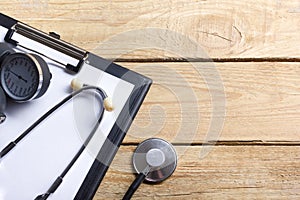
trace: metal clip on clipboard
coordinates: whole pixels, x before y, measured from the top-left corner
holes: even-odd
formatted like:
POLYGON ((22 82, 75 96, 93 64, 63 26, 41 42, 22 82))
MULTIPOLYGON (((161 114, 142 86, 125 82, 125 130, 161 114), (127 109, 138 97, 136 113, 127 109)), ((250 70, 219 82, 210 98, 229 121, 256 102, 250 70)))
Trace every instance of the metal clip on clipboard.
POLYGON ((84 61, 88 57, 88 52, 82 49, 61 40, 59 35, 53 32, 49 34, 43 32, 27 25, 20 22, 16 22, 8 31, 4 39, 7 42, 15 46, 19 46, 26 49, 34 52, 48 58, 49 59, 64 66, 68 70, 76 74, 80 69, 84 61), (78 64, 76 66, 69 63, 65 64, 57 59, 54 59, 36 50, 34 50, 21 44, 20 42, 13 39, 13 34, 17 33, 27 38, 46 46, 77 60, 78 60, 78 64))
MULTIPOLYGON (((101 77, 100 85, 117 99, 118 106, 111 118, 108 115, 108 120, 104 121, 108 129, 103 131, 104 135, 102 143, 96 146, 94 157, 89 154, 81 154, 83 160, 78 160, 72 171, 74 171, 67 176, 72 180, 71 184, 67 181, 61 184, 60 190, 56 192, 56 199, 62 199, 91 200, 95 194, 131 124, 144 100, 145 97, 151 85, 152 80, 144 76, 84 50, 61 40, 58 34, 52 33, 48 34, 31 27, 15 19, 0 13, 0 26, 1 42, 5 41, 10 46, 15 46, 14 50, 19 50, 26 53, 34 53, 43 56, 46 60, 55 62, 69 71, 75 73, 84 80, 93 85, 93 81, 89 77, 94 77, 94 79, 101 77), (122 91, 115 88, 116 87, 122 89, 122 91)), ((60 177, 53 185, 50 185, 53 181, 45 177, 33 187, 33 184, 27 184, 31 188, 26 188, 20 180, 32 180, 31 174, 44 174, 44 168, 40 170, 31 167, 32 163, 27 166, 18 165, 18 162, 22 163, 24 159, 23 155, 32 156, 31 151, 32 149, 31 144, 38 144, 39 136, 26 143, 29 151, 19 148, 14 150, 15 156, 19 156, 23 159, 6 159, 6 161, 14 165, 8 169, 1 168, 0 173, 1 180, 0 183, 1 190, 5 191, 4 199, 23 199, 27 195, 28 199, 32 199, 36 194, 43 194, 46 188, 42 188, 43 184, 47 184, 46 187, 51 186, 49 190, 51 193, 56 186, 60 183, 60 177), (15 176, 17 170, 19 174, 22 170, 25 172, 19 177, 15 176), (20 188, 20 192, 15 193, 16 188, 20 188), (16 182, 21 183, 16 186, 16 182), (21 154, 16 153, 19 150, 21 154)), ((53 68, 53 72, 59 80, 54 82, 55 86, 48 93, 57 97, 61 94, 65 95, 65 85, 57 91, 53 89, 57 86, 63 86, 60 84, 69 84, 69 79, 73 78, 71 74, 63 73, 53 68)), ((15 117, 15 121, 9 121, 1 131, 5 140, 9 141, 15 137, 10 134, 6 134, 11 127, 18 132, 14 126, 15 122, 20 119, 15 117)), ((54 139, 61 137, 60 133, 45 130, 45 138, 54 139)), ((56 178, 58 168, 52 168, 47 166, 47 174, 52 174, 56 178)), ((38 151, 36 155, 44 158, 43 152, 52 157, 51 151, 47 147, 44 152, 38 151)), ((24 109, 24 114, 32 115, 34 109, 24 109)), ((53 98, 44 98, 45 102, 52 102, 53 98)), ((60 145, 65 147, 65 140, 62 140, 60 145)), ((73 151, 66 147, 63 151, 70 152, 73 151)), ((41 104, 29 104, 35 108, 41 104)), ((71 132, 69 135, 74 138, 71 132)), ((57 155, 63 154, 60 151, 57 155)), ((68 141, 71 145, 73 141, 68 141)), ((56 64, 51 62, 48 64, 56 64)))

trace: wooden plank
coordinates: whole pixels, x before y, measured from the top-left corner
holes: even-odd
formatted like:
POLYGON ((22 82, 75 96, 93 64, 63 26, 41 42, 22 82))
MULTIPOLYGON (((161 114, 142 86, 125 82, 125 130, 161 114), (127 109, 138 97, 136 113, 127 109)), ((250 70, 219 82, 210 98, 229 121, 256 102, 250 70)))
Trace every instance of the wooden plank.
POLYGON ((153 79, 154 83, 125 139, 125 143, 136 143, 148 137, 162 137, 174 143, 199 143, 216 140, 223 141, 252 141, 257 143, 279 142, 299 142, 300 103, 300 72, 299 63, 283 63, 264 62, 260 63, 216 63, 212 65, 208 63, 119 63, 124 66, 146 75, 153 79), (224 118, 224 125, 219 137, 209 130, 210 124, 216 122, 211 128, 218 128, 218 120, 224 118), (221 76, 220 84, 217 84, 216 72, 221 76), (222 98, 222 87, 224 87, 225 98, 222 98), (225 115, 222 107, 225 102, 225 115), (214 112, 215 118, 211 117, 214 112))
POLYGON ((164 1, 156 0, 152 1, 124 0, 111 1, 107 0, 87 0, 83 1, 63 0, 43 0, 39 1, 31 0, 1 0, 0 5, 2 12, 43 30, 47 32, 55 31, 61 34, 62 38, 70 42, 104 57, 113 59, 118 57, 130 59, 135 58, 162 58, 185 57, 200 58, 205 57, 202 52, 190 49, 190 51, 184 50, 191 48, 196 44, 202 46, 209 57, 216 58, 267 58, 272 57, 300 59, 300 16, 300 4, 298 0, 261 0, 249 1, 229 0, 192 1, 178 0, 164 1), (183 38, 178 35, 168 32, 173 31, 187 37, 196 42, 192 46, 187 42, 182 43, 183 38), (157 32, 145 31, 145 28, 158 28, 157 32), (153 44, 153 48, 142 49, 137 47, 147 47, 153 44), (136 29, 143 29, 138 35, 136 29), (129 36, 128 31, 134 33, 129 36), (185 51, 189 55, 183 55, 185 51), (117 40, 116 35, 120 36, 117 40), (104 44, 107 40, 111 41, 104 44))
MULTIPOLYGON (((143 184, 136 192, 133 199, 225 199, 300 199, 300 146, 295 146, 291 147, 285 146, 271 146, 267 147, 263 146, 217 146, 213 147, 213 151, 204 158, 200 159, 199 154, 201 147, 197 146, 190 147, 178 146, 175 149, 186 152, 180 156, 178 166, 174 174, 169 179, 162 183, 157 185, 151 185, 143 184)), ((119 151, 101 185, 98 190, 94 200, 107 199, 121 199, 128 187, 135 177, 132 174, 131 159, 134 146, 122 146, 119 151)))

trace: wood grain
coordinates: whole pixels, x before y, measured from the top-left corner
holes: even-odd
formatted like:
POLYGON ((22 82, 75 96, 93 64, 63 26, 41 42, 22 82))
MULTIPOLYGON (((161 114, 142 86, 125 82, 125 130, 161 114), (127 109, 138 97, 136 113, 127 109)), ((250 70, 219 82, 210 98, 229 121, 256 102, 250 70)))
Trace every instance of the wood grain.
MULTIPOLYGON (((200 159, 199 154, 201 147, 197 146, 188 147, 176 146, 177 151, 184 151, 184 154, 179 155, 179 161, 178 166, 173 176, 161 184, 155 185, 149 185, 143 184, 135 194, 133 199, 297 199, 300 194, 300 151, 299 146, 290 147, 286 146, 269 147, 261 146, 215 146, 210 154, 204 158, 200 159)), ((130 183, 134 178, 131 167, 131 159, 134 146, 127 146, 120 149, 97 193, 93 200, 108 199, 120 199, 126 191, 130 183)))
POLYGON ((252 63, 171 63, 121 63, 122 65, 152 78, 154 83, 124 142, 136 143, 149 137, 162 137, 175 143, 200 143, 211 140, 230 141, 277 142, 275 141, 300 142, 300 130, 298 125, 300 121, 300 63, 276 63, 272 62, 252 63), (211 123, 216 122, 221 119, 225 120, 221 133, 217 138, 209 128, 211 123), (217 79, 216 73, 220 75, 220 79, 217 79), (226 95, 221 97, 222 91, 226 95), (208 132, 212 137, 207 136, 208 132))
POLYGON ((1 12, 46 32, 54 31, 60 34, 64 40, 109 59, 130 61, 118 63, 152 78, 154 83, 98 191, 93 200, 108 199, 120 199, 134 178, 131 162, 132 155, 137 143, 149 137, 158 137, 163 138, 175 144, 179 159, 177 170, 171 178, 159 185, 143 185, 135 195, 135 199, 299 199, 300 193, 300 131, 299 127, 300 117, 300 0, 253 0, 249 1, 231 0, 196 0, 192 1, 180 0, 161 1, 115 0, 2 0, 0 4, 1 12), (202 60, 212 58, 219 63, 201 62, 181 62, 193 60, 202 60), (217 128, 222 127, 219 135, 217 128), (216 146, 211 145, 217 141, 216 146))
POLYGON ((178 0, 164 1, 156 0, 152 1, 124 0, 111 1, 107 0, 63 0, 43 0, 39 1, 31 0, 1 0, 0 5, 2 12, 47 32, 54 31, 60 33, 63 39, 104 57, 112 59, 119 58, 131 59, 136 58, 140 59, 159 58, 163 59, 184 57, 199 58, 207 57, 216 58, 295 58, 300 59, 300 4, 298 0, 259 0, 251 1, 229 0, 192 1, 178 0), (182 42, 183 37, 187 37, 190 42, 182 42), (197 50, 189 50, 194 46, 197 50), (155 30, 149 31, 149 28, 155 28, 155 30), (189 44, 194 41, 193 45, 189 44))

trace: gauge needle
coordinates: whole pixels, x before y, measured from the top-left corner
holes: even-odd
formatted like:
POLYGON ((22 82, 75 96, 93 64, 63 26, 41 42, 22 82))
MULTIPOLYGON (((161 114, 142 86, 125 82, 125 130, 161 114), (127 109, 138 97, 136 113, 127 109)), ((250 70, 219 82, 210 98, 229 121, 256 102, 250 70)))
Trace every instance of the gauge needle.
POLYGON ((27 80, 25 79, 21 76, 14 72, 10 70, 9 71, 17 77, 22 80, 26 83, 27 83, 27 80))

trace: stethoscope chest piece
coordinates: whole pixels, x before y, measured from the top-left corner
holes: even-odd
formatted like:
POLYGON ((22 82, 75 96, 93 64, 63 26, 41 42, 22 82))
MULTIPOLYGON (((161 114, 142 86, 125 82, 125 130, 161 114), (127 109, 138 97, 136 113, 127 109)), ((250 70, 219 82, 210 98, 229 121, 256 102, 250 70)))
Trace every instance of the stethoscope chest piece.
POLYGON ((138 145, 133 156, 133 165, 137 173, 142 173, 146 174, 145 181, 152 183, 156 183, 161 182, 170 177, 175 170, 177 163, 177 157, 176 152, 172 145, 166 141, 158 138, 151 138, 144 141, 138 145))

